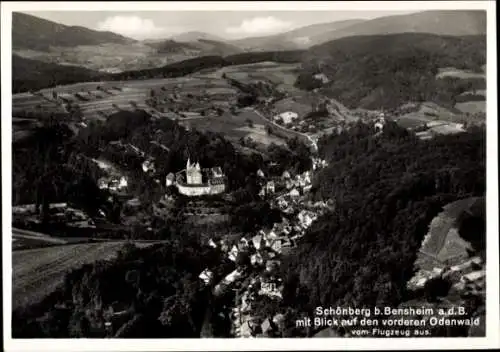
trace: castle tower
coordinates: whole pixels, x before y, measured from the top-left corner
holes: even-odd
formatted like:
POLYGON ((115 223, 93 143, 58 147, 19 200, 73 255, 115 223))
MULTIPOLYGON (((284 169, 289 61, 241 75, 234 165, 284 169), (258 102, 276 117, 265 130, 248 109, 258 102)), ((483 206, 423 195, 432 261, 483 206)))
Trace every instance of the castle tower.
POLYGON ((186 166, 186 178, 187 184, 202 184, 202 178, 201 171, 199 163, 193 164, 191 164, 189 157, 186 166))

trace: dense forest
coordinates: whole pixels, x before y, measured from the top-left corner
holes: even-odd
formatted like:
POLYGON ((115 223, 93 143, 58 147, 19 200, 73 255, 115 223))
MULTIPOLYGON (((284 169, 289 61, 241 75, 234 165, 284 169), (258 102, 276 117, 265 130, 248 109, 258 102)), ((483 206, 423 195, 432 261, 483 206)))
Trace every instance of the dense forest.
POLYGON ((485 130, 477 128, 461 134, 436 137, 429 141, 421 141, 411 133, 391 122, 386 127, 381 135, 374 136, 373 127, 360 123, 348 131, 320 140, 319 144, 320 154, 331 164, 316 175, 313 185, 314 197, 318 199, 334 199, 336 204, 335 211, 327 214, 314 223, 295 252, 288 259, 283 268, 287 283, 285 296, 290 303, 307 312, 315 306, 375 306, 396 305, 406 298, 405 284, 413 274, 413 266, 417 251, 432 219, 449 202, 472 196, 485 195, 485 130))
POLYGON ((419 33, 405 33, 379 36, 359 36, 340 39, 313 47, 307 52, 302 71, 295 84, 300 88, 309 90, 319 88, 326 94, 337 99, 350 108, 360 107, 371 109, 385 108, 390 109, 398 107, 407 102, 433 101, 448 106, 453 105, 460 94, 471 89, 485 89, 485 79, 459 79, 455 78, 437 79, 438 68, 454 67, 482 73, 481 67, 486 63, 486 36, 450 37, 419 33), (314 74, 322 72, 329 78, 328 84, 314 78, 314 74))
POLYGON ((194 234, 184 230, 173 233, 172 229, 167 229, 172 238, 170 243, 142 249, 138 249, 133 245, 125 245, 115 261, 101 261, 86 265, 67 274, 62 286, 39 303, 13 312, 13 338, 65 338, 86 337, 91 338, 114 337, 141 338, 199 338, 206 311, 210 306, 212 287, 204 285, 198 276, 207 266, 214 271, 214 279, 219 280, 234 268, 234 263, 223 258, 221 252, 199 244, 193 238, 194 234))
POLYGON ((269 61, 288 63, 300 62, 304 51, 284 51, 280 52, 257 52, 236 54, 227 56, 204 56, 185 60, 157 68, 129 71, 113 74, 92 71, 84 68, 51 64, 23 58, 13 54, 13 93, 37 90, 50 87, 80 82, 101 81, 113 81, 137 79, 166 78, 178 77, 193 73, 204 69, 269 61))
POLYGON ((73 134, 66 125, 51 121, 40 127, 35 128, 32 135, 21 142, 13 144, 13 183, 12 188, 13 204, 22 204, 33 203, 37 205, 42 215, 47 213, 49 203, 60 202, 68 202, 74 204, 88 212, 92 217, 104 204, 108 194, 97 187, 96 181, 102 174, 100 169, 93 163, 79 153, 73 139, 73 134))
POLYGON ((85 82, 98 81, 102 79, 106 79, 107 75, 101 72, 93 71, 82 67, 62 65, 24 58, 17 55, 12 55, 12 89, 13 93, 39 90, 44 88, 81 82, 85 82))

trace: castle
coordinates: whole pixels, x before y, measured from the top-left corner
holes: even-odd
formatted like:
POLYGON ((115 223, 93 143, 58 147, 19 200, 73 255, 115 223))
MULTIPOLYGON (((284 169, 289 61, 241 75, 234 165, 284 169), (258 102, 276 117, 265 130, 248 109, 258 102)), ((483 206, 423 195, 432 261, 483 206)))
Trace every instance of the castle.
POLYGON ((220 194, 226 191, 226 178, 221 168, 220 167, 206 168, 201 168, 199 162, 191 164, 189 157, 188 159, 185 170, 180 171, 176 175, 172 174, 167 175, 166 184, 168 186, 175 185, 180 193, 189 196, 196 196, 220 194), (204 178, 206 182, 202 182, 204 178))

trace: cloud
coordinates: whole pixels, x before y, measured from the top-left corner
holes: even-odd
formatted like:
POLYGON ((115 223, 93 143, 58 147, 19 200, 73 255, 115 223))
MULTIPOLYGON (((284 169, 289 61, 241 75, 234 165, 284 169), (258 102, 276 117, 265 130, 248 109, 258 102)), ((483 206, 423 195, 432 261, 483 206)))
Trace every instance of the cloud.
POLYGON ((288 30, 293 26, 291 22, 284 21, 272 16, 267 17, 255 17, 251 19, 243 20, 239 26, 226 28, 226 33, 234 35, 250 35, 269 34, 276 33, 288 30))
POLYGON ((143 18, 136 16, 111 16, 97 24, 97 29, 103 31, 110 31, 136 39, 151 39, 162 38, 182 31, 182 28, 176 27, 170 27, 168 28, 156 26, 152 20, 143 18))

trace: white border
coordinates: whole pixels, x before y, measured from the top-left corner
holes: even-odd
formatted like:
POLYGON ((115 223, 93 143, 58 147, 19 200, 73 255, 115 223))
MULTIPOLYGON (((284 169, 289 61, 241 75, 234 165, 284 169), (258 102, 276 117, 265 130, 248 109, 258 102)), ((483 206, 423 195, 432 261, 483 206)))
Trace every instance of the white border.
POLYGON ((114 2, 1 2, 1 32, 2 54, 1 58, 2 86, 2 163, 3 269, 4 299, 3 303, 4 347, 5 351, 134 351, 205 350, 223 351, 230 350, 276 350, 299 349, 305 350, 360 349, 366 350, 383 348, 392 350, 407 349, 425 349, 430 347, 434 349, 487 348, 500 347, 499 304, 498 209, 497 114, 496 29, 496 1, 367 1, 339 2, 324 2, 114 2), (360 10, 414 10, 416 11, 446 9, 481 9, 487 11, 487 192, 487 262, 487 338, 405 338, 393 340, 368 338, 352 339, 218 339, 167 339, 163 340, 143 339, 112 340, 90 339, 71 340, 39 339, 12 340, 11 335, 11 262, 12 258, 11 245, 11 196, 11 98, 11 12, 16 11, 48 11, 52 10, 93 11, 103 10, 114 11, 168 11, 211 10, 258 11, 283 10, 294 11, 314 10, 327 11, 360 10))

